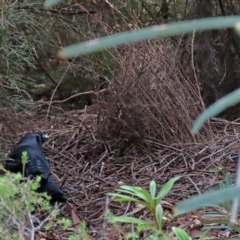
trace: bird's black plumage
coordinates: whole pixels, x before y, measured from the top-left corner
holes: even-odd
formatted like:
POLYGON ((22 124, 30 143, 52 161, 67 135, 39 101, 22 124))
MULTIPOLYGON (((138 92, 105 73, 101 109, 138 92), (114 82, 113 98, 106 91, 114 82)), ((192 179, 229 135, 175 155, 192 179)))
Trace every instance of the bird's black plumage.
POLYGON ((57 201, 60 202, 65 202, 67 199, 65 195, 57 186, 52 176, 49 176, 47 182, 42 183, 38 189, 37 191, 40 193, 42 193, 46 192, 51 198, 50 202, 53 203, 57 201))
POLYGON ((34 176, 32 177, 39 175, 41 176, 43 181, 48 179, 49 175, 51 174, 51 170, 50 165, 48 161, 42 151, 42 145, 44 141, 44 135, 40 134, 31 133, 27 133, 17 144, 9 155, 9 159, 7 160, 5 165, 5 169, 15 173, 18 172, 23 172, 22 155, 23 152, 26 151, 28 155, 28 160, 26 165, 25 166, 25 176, 29 177, 30 176, 34 176))
POLYGON ((33 178, 37 176, 41 176, 40 186, 36 191, 41 193, 46 192, 51 198, 51 203, 58 201, 63 202, 67 200, 65 194, 58 188, 51 175, 51 168, 49 162, 45 156, 42 151, 42 145, 46 138, 44 134, 27 133, 17 144, 9 155, 9 159, 5 162, 5 169, 11 172, 17 173, 18 172, 23 172, 22 155, 23 152, 26 151, 28 155, 28 159, 25 168, 25 177, 29 177, 33 178))

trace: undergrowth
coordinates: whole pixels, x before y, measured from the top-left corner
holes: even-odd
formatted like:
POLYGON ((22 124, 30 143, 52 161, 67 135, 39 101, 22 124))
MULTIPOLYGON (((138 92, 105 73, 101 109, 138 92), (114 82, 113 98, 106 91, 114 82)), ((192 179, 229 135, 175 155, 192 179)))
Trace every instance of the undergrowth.
MULTIPOLYGON (((174 236, 179 240, 191 240, 192 238, 184 228, 172 226, 174 224, 174 220, 179 216, 176 214, 167 215, 162 205, 165 197, 171 190, 175 183, 181 177, 176 177, 171 179, 162 186, 161 190, 157 193, 157 186, 155 181, 151 181, 149 185, 149 190, 147 190, 137 186, 133 186, 123 185, 116 189, 116 193, 108 193, 107 195, 112 197, 112 200, 120 204, 126 202, 133 204, 138 208, 147 210, 150 215, 145 213, 144 216, 138 215, 138 217, 130 217, 127 212, 123 215, 119 216, 113 215, 109 209, 107 209, 107 219, 115 228, 119 235, 123 235, 125 239, 143 239, 150 240, 154 239, 169 240, 174 236), (123 225, 130 225, 127 231, 121 231, 123 225)), ((226 231, 233 232, 239 235, 240 231, 238 224, 230 224, 229 222, 233 201, 227 201, 215 205, 209 204, 202 214, 198 216, 198 228, 201 228, 201 233, 198 238, 199 240, 210 239, 211 232, 219 228, 226 231)), ((230 175, 226 173, 225 181, 219 184, 220 189, 226 189, 232 186, 232 181, 230 175)), ((199 198, 198 204, 201 205, 201 199, 199 198)), ((206 203, 210 200, 208 199, 206 203)))
MULTIPOLYGON (((2 174, 0 178, 0 217, 1 221, 0 226, 0 239, 5 240, 21 240, 25 239, 34 240, 40 231, 50 231, 54 228, 59 227, 65 230, 72 226, 72 221, 70 219, 61 217, 59 206, 55 205, 54 207, 49 203, 50 197, 45 193, 39 193, 36 191, 39 186, 41 179, 38 175, 33 181, 28 178, 24 178, 21 173, 14 174, 8 172, 1 166, 2 174)), ((84 221, 76 232, 69 237, 70 240, 75 240, 82 236, 87 238, 84 221)), ((22 157, 22 161, 24 165, 27 163, 27 153, 23 151, 22 157)))

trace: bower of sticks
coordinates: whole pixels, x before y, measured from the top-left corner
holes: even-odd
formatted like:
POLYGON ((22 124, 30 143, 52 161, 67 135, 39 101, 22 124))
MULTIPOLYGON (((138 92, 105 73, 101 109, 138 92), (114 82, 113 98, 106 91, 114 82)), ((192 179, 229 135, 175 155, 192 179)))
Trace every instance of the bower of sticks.
MULTIPOLYGON (((235 179, 239 142, 238 133, 240 125, 239 121, 231 122, 215 118, 210 122, 211 132, 206 138, 202 137, 182 142, 170 143, 161 139, 144 137, 137 139, 130 138, 120 143, 112 141, 108 134, 103 135, 106 128, 100 129, 104 132, 99 133, 99 126, 103 124, 99 120, 99 113, 93 113, 87 109, 50 114, 49 112, 32 114, 20 113, 11 114, 2 108, 0 125, 1 143, 1 155, 7 154, 11 149, 26 132, 33 131, 48 133, 50 139, 43 145, 44 152, 49 159, 52 167, 52 173, 57 183, 61 187, 68 197, 68 203, 61 207, 61 215, 70 218, 75 225, 67 232, 60 229, 54 229, 50 232, 39 232, 39 239, 67 239, 75 230, 81 221, 86 221, 88 232, 92 239, 121 239, 121 231, 127 231, 123 225, 121 230, 110 225, 106 220, 106 209, 109 208, 116 215, 124 214, 152 219, 147 210, 138 206, 113 202, 111 198, 107 199, 106 193, 112 192, 122 184, 134 185, 148 189, 151 180, 155 180, 159 189, 169 179, 176 176, 181 176, 165 199, 163 205, 166 214, 170 214, 174 205, 179 201, 196 194, 205 192, 218 187, 219 182, 224 180, 225 175, 228 171, 235 179)), ((165 227, 179 226, 196 235, 202 233, 193 226, 198 214, 191 213, 178 218, 165 227)))

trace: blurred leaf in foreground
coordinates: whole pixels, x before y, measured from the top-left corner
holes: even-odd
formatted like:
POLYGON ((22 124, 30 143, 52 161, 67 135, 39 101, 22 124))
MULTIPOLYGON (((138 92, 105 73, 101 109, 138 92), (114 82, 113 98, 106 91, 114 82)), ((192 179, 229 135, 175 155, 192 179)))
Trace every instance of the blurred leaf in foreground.
POLYGON ((63 1, 61 0, 45 0, 44 4, 44 8, 45 6, 46 8, 51 7, 63 1))
POLYGON ((212 117, 216 116, 217 115, 227 108, 235 105, 240 102, 240 89, 238 89, 228 94, 214 103, 210 106, 198 117, 193 126, 192 131, 193 134, 197 133, 205 122, 212 117))
POLYGON ((240 20, 240 16, 231 16, 229 17, 218 17, 208 18, 197 20, 193 20, 169 24, 165 24, 153 26, 134 31, 130 31, 114 34, 110 36, 107 36, 77 44, 70 45, 64 48, 59 52, 59 57, 64 58, 75 57, 81 54, 91 53, 97 51, 108 48, 128 43, 132 43, 148 39, 152 39, 158 37, 163 37, 176 35, 188 33, 193 31, 197 31, 214 29, 227 28, 234 27, 240 20))
POLYGON ((186 213, 199 208, 218 204, 235 198, 240 197, 240 187, 236 186, 235 186, 224 189, 217 190, 205 193, 202 195, 195 196, 183 201, 178 204, 174 210, 175 214, 177 215, 186 213))

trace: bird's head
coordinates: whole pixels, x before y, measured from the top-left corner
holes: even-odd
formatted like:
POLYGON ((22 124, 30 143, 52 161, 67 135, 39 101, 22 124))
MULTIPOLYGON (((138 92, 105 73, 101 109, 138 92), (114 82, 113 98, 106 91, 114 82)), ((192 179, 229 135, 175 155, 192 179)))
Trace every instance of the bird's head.
POLYGON ((50 137, 46 134, 36 134, 36 138, 38 143, 41 145, 50 137))
POLYGON ((42 146, 45 141, 49 138, 47 134, 39 133, 26 133, 24 137, 19 141, 21 142, 25 142, 29 141, 27 142, 31 141, 32 143, 37 142, 38 144, 38 145, 42 146))

